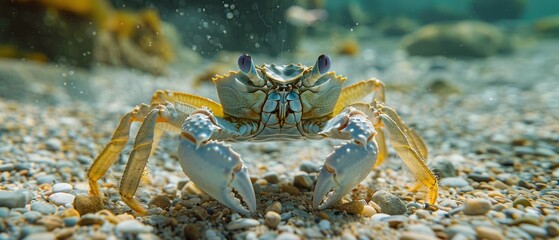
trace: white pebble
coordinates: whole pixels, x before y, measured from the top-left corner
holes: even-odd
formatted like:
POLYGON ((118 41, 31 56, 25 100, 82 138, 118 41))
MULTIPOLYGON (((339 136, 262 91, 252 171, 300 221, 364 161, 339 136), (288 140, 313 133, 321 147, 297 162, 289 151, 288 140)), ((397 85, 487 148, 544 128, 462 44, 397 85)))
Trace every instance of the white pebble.
POLYGON ((136 220, 132 219, 133 220, 128 220, 118 223, 116 227, 116 231, 120 233, 125 233, 123 234, 130 233, 134 234, 141 233, 146 233, 151 232, 152 228, 151 226, 147 226, 136 220))
POLYGON ((49 196, 49 202, 59 205, 65 206, 68 204, 72 204, 74 200, 75 196, 71 194, 62 192, 58 192, 60 193, 55 193, 49 196))
POLYGON ((73 186, 71 184, 67 183, 55 183, 52 188, 54 193, 64 192, 65 193, 69 193, 72 189, 73 191, 73 186))
POLYGON ((331 227, 331 222, 327 220, 324 219, 320 221, 318 225, 319 225, 320 230, 325 231, 329 231, 331 227))
POLYGON ((247 218, 242 218, 231 222, 226 226, 227 230, 234 230, 248 228, 258 226, 260 225, 260 222, 258 220, 247 218))

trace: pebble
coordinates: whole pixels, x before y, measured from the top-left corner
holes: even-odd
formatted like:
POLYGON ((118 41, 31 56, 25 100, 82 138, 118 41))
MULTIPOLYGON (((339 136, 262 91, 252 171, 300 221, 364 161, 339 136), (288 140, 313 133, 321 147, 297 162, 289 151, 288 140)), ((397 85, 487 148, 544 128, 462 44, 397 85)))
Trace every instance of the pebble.
POLYGON ((0 191, 0 207, 15 208, 21 208, 25 207, 26 203, 26 197, 23 193, 15 191, 0 191))
POLYGON ((169 209, 171 205, 171 201, 168 196, 164 195, 155 195, 150 201, 148 205, 154 205, 162 209, 169 209))
POLYGON ((337 207, 338 210, 344 211, 350 214, 361 214, 363 211, 364 207, 365 207, 363 203, 359 201, 354 201, 346 203, 345 203, 337 207))
POLYGON ((309 175, 305 174, 302 174, 295 176, 294 180, 293 185, 300 188, 309 189, 309 190, 312 189, 313 185, 313 181, 309 175))
POLYGON ((454 166, 451 162, 447 161, 441 161, 434 164, 433 169, 434 169, 438 170, 439 176, 442 178, 456 177, 457 172, 454 166))
POLYGON ((63 218, 64 225, 67 227, 72 227, 76 225, 77 225, 77 224, 80 219, 79 217, 67 217, 63 218))
POLYGON ((49 203, 43 202, 33 202, 31 205, 30 209, 33 211, 36 211, 46 215, 54 214, 57 210, 57 208, 56 206, 49 203))
POLYGON ((15 169, 15 165, 12 163, 6 163, 8 164, 4 164, 0 165, 0 172, 9 171, 11 171, 15 169))
POLYGON ((491 210, 491 202, 488 200, 480 198, 476 198, 472 199, 466 199, 464 205, 463 213, 466 215, 484 215, 491 210))
POLYGON ((302 238, 297 235, 293 233, 289 232, 284 232, 280 234, 274 239, 277 240, 299 240, 302 238))
POLYGON ((375 209, 371 206, 369 205, 365 205, 363 208, 362 212, 360 214, 364 217, 370 217, 377 213, 375 209))
POLYGON ((23 217, 30 223, 35 223, 38 219, 42 217, 42 214, 40 212, 34 211, 29 211, 25 213, 24 212, 23 217))
POLYGON ((434 231, 429 226, 422 224, 412 224, 408 226, 408 230, 411 232, 423 234, 423 235, 432 237, 436 237, 436 235, 434 231))
POLYGON ((494 227, 484 226, 479 226, 475 228, 475 229, 478 239, 497 240, 505 240, 505 238, 500 229, 494 227))
POLYGON ((23 239, 26 240, 43 240, 52 239, 56 239, 56 237, 54 233, 48 232, 38 232, 36 233, 32 233, 28 235, 23 239))
POLYGON ((145 225, 140 222, 136 220, 127 220, 121 222, 117 224, 116 229, 117 233, 128 234, 132 234, 147 233, 151 232, 153 228, 150 226, 145 225))
POLYGON ((66 206, 67 204, 71 204, 74 202, 75 196, 71 194, 63 192, 58 192, 49 196, 49 202, 51 202, 57 205, 66 206))
POLYGON ((323 231, 329 231, 331 228, 331 222, 328 220, 322 219, 324 220, 320 220, 320 222, 318 224, 320 230, 323 231))
POLYGON ((56 177, 54 175, 48 174, 50 175, 46 175, 38 177, 36 179, 38 185, 45 184, 51 184, 55 182, 56 177))
POLYGON ((320 164, 308 161, 307 162, 303 162, 300 166, 300 170, 307 173, 318 173, 320 170, 321 166, 320 164))
POLYGON ((386 191, 382 190, 375 192, 373 196, 372 197, 372 201, 379 205, 381 209, 381 212, 384 213, 391 215, 400 215, 406 213, 407 210, 405 205, 401 199, 400 199, 396 196, 386 191))
POLYGON ((264 221, 266 225, 272 228, 276 228, 279 224, 281 221, 281 217, 277 212, 273 211, 268 211, 265 216, 265 221, 264 221))
POLYGON ((524 197, 520 197, 522 196, 515 198, 515 200, 513 202, 513 207, 517 207, 515 206, 520 205, 526 207, 532 207, 532 205, 528 199, 524 197))
POLYGON ((543 238, 547 236, 547 232, 545 228, 529 224, 520 224, 520 226, 519 227, 524 231, 533 237, 539 238, 543 238))
POLYGON ((383 219, 390 216, 390 215, 383 213, 376 213, 378 214, 374 214, 371 218, 372 221, 375 222, 381 222, 382 220, 383 219))
POLYGON ((263 177, 268 183, 275 184, 279 183, 279 175, 277 173, 273 172, 268 172, 264 174, 263 177))
POLYGON ((266 208, 265 212, 273 211, 279 214, 281 214, 282 210, 282 206, 281 202, 277 201, 275 201, 267 207, 266 208))
POLYGON ((409 231, 404 231, 400 236, 399 240, 438 240, 439 238, 421 233, 409 231))
POLYGON ((259 226, 260 224, 261 223, 257 220, 249 218, 241 218, 227 224, 226 227, 227 230, 235 230, 242 229, 259 226))
POLYGON ((100 216, 93 214, 86 214, 82 216, 77 223, 78 225, 83 226, 98 225, 102 225, 104 222, 104 218, 103 218, 100 216))
POLYGON ((95 213, 103 209, 103 205, 102 200, 100 196, 99 196, 98 196, 77 195, 74 199, 73 205, 76 210, 82 215, 90 213, 95 213))
POLYGON ((398 228, 399 227, 404 223, 408 221, 408 218, 402 215, 393 215, 381 219, 380 221, 388 223, 390 227, 394 228, 398 228))
POLYGON ((38 223, 44 226, 49 231, 51 231, 58 228, 62 228, 64 225, 64 223, 60 217, 56 215, 48 215, 50 216, 45 216, 38 220, 38 223))
POLYGON ((549 237, 558 237, 559 235, 559 223, 555 222, 550 222, 546 228, 546 230, 548 234, 549 237))
POLYGON ((58 151, 62 150, 62 142, 60 139, 56 138, 50 138, 46 140, 45 143, 46 148, 51 151, 58 151))
POLYGON ((454 239, 455 235, 459 235, 459 234, 463 235, 469 239, 476 239, 476 231, 471 227, 467 225, 457 224, 455 224, 445 229, 446 234, 448 235, 449 239, 454 239))
POLYGON ((488 182, 492 179, 491 178, 488 174, 476 173, 471 173, 473 174, 469 174, 468 177, 469 178, 477 182, 488 182))
POLYGON ((73 186, 71 184, 67 183, 57 183, 52 186, 52 189, 54 193, 68 193, 73 190, 73 186))
POLYGON ((448 177, 440 180, 439 184, 440 186, 449 187, 455 187, 459 188, 469 186, 469 185, 468 181, 461 177, 448 177))

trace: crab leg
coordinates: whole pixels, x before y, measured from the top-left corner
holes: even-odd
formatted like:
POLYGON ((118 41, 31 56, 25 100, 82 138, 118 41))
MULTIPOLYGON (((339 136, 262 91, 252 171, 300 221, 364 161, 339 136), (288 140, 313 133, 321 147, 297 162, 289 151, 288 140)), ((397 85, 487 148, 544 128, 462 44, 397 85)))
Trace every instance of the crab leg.
MULTIPOLYGON (((429 204, 435 204, 436 202, 438 191, 438 181, 436 177, 428 167, 425 160, 424 160, 427 155, 427 151, 425 145, 421 139, 402 122, 396 112, 391 108, 382 105, 379 109, 381 113, 379 116, 383 125, 387 130, 391 144, 405 164, 417 179, 421 185, 426 186, 429 190, 428 194, 429 198, 429 204)), ((419 185, 413 187, 417 189, 419 185)))
POLYGON ((374 137, 376 133, 372 122, 368 120, 366 114, 352 107, 348 108, 328 122, 319 134, 330 138, 351 140, 338 147, 328 156, 320 173, 319 174, 313 197, 313 208, 318 209, 323 209, 331 205, 340 199, 358 184, 365 179, 374 166, 378 153, 377 147, 374 137))
POLYGON ((123 201, 135 211, 145 215, 146 211, 133 197, 137 189, 148 159, 158 139, 162 132, 162 128, 165 129, 178 131, 180 125, 186 117, 184 113, 176 110, 172 104, 169 103, 165 105, 159 105, 148 113, 144 119, 142 124, 135 139, 134 145, 124 172, 120 185, 120 194, 123 201))
POLYGON ((144 104, 135 108, 135 109, 129 112, 122 117, 118 126, 113 134, 111 141, 103 150, 93 163, 88 172, 88 177, 91 195, 100 195, 97 181, 105 174, 108 169, 117 159, 120 153, 127 143, 129 138, 130 130, 130 126, 133 121, 142 121, 150 109, 149 106, 144 104))
POLYGON ((182 131, 178 151, 180 163, 185 174, 197 185, 205 192, 229 208, 242 214, 249 214, 256 210, 256 202, 254 190, 247 171, 239 154, 234 151, 228 146, 219 141, 233 138, 241 135, 233 124, 221 118, 216 117, 207 109, 198 109, 187 118, 182 126, 182 131))

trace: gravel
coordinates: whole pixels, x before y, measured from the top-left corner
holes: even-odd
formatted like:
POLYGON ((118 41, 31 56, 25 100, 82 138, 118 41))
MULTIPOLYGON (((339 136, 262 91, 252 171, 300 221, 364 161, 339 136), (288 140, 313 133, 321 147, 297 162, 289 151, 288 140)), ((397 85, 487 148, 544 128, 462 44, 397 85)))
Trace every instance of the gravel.
MULTIPOLYGON (((340 141, 295 141, 275 143, 231 143, 232 147, 241 154, 257 192, 257 211, 249 217, 234 213, 196 187, 177 164, 176 135, 165 135, 148 162, 148 170, 140 183, 134 199, 149 210, 147 216, 134 212, 120 199, 119 184, 131 147, 127 146, 115 163, 98 182, 103 198, 88 196, 87 170, 110 138, 122 114, 149 98, 155 89, 172 89, 194 93, 216 99, 214 89, 206 83, 193 90, 188 83, 190 76, 178 74, 156 80, 133 71, 100 67, 88 72, 57 66, 0 61, 0 75, 6 72, 23 73, 20 77, 41 76, 41 81, 56 81, 51 90, 65 84, 61 72, 77 71, 89 80, 80 85, 88 95, 76 100, 72 96, 56 95, 58 104, 0 99, 0 187, 0 239, 84 239, 88 238, 181 239, 187 238, 230 239, 487 239, 545 239, 559 236, 559 129, 557 101, 559 57, 553 54, 559 42, 550 40, 505 56, 497 56, 481 60, 471 60, 407 57, 399 53, 392 42, 363 43, 363 53, 353 58, 333 58, 333 69, 348 76, 348 83, 374 76, 385 82, 387 101, 426 142, 429 152, 429 164, 440 177, 438 201, 435 205, 426 204, 428 196, 423 188, 415 193, 409 191, 415 180, 392 149, 383 165, 371 171, 370 176, 332 207, 314 211, 311 206, 313 189, 323 160, 340 141), (430 82, 452 85, 460 90, 447 95, 430 90, 430 82), (374 56, 375 61, 367 60, 368 55, 374 56)), ((50 89, 30 86, 13 92, 46 91, 50 89)), ((307 43, 304 47, 310 52, 324 49, 307 43)), ((258 56, 258 61, 273 63, 272 59, 258 56)))

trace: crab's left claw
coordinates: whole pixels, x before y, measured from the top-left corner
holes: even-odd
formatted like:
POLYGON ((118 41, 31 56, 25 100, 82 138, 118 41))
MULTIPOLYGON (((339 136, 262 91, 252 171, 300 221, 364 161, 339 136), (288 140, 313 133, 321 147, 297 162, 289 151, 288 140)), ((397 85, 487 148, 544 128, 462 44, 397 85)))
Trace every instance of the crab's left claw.
POLYGON ((248 174, 247 169, 242 163, 240 156, 230 148, 216 141, 212 141, 202 145, 198 148, 188 139, 182 138, 179 147, 179 159, 184 172, 199 188, 229 208, 239 213, 248 215, 256 210, 256 203, 254 190, 248 174))
POLYGON ((366 145, 357 144, 352 141, 335 149, 333 153, 328 156, 320 173, 319 174, 313 197, 313 208, 318 209, 324 209, 331 205, 340 199, 346 194, 350 192, 353 188, 366 178, 369 173, 372 169, 375 163, 377 155, 377 150, 375 142, 370 142, 366 145))

